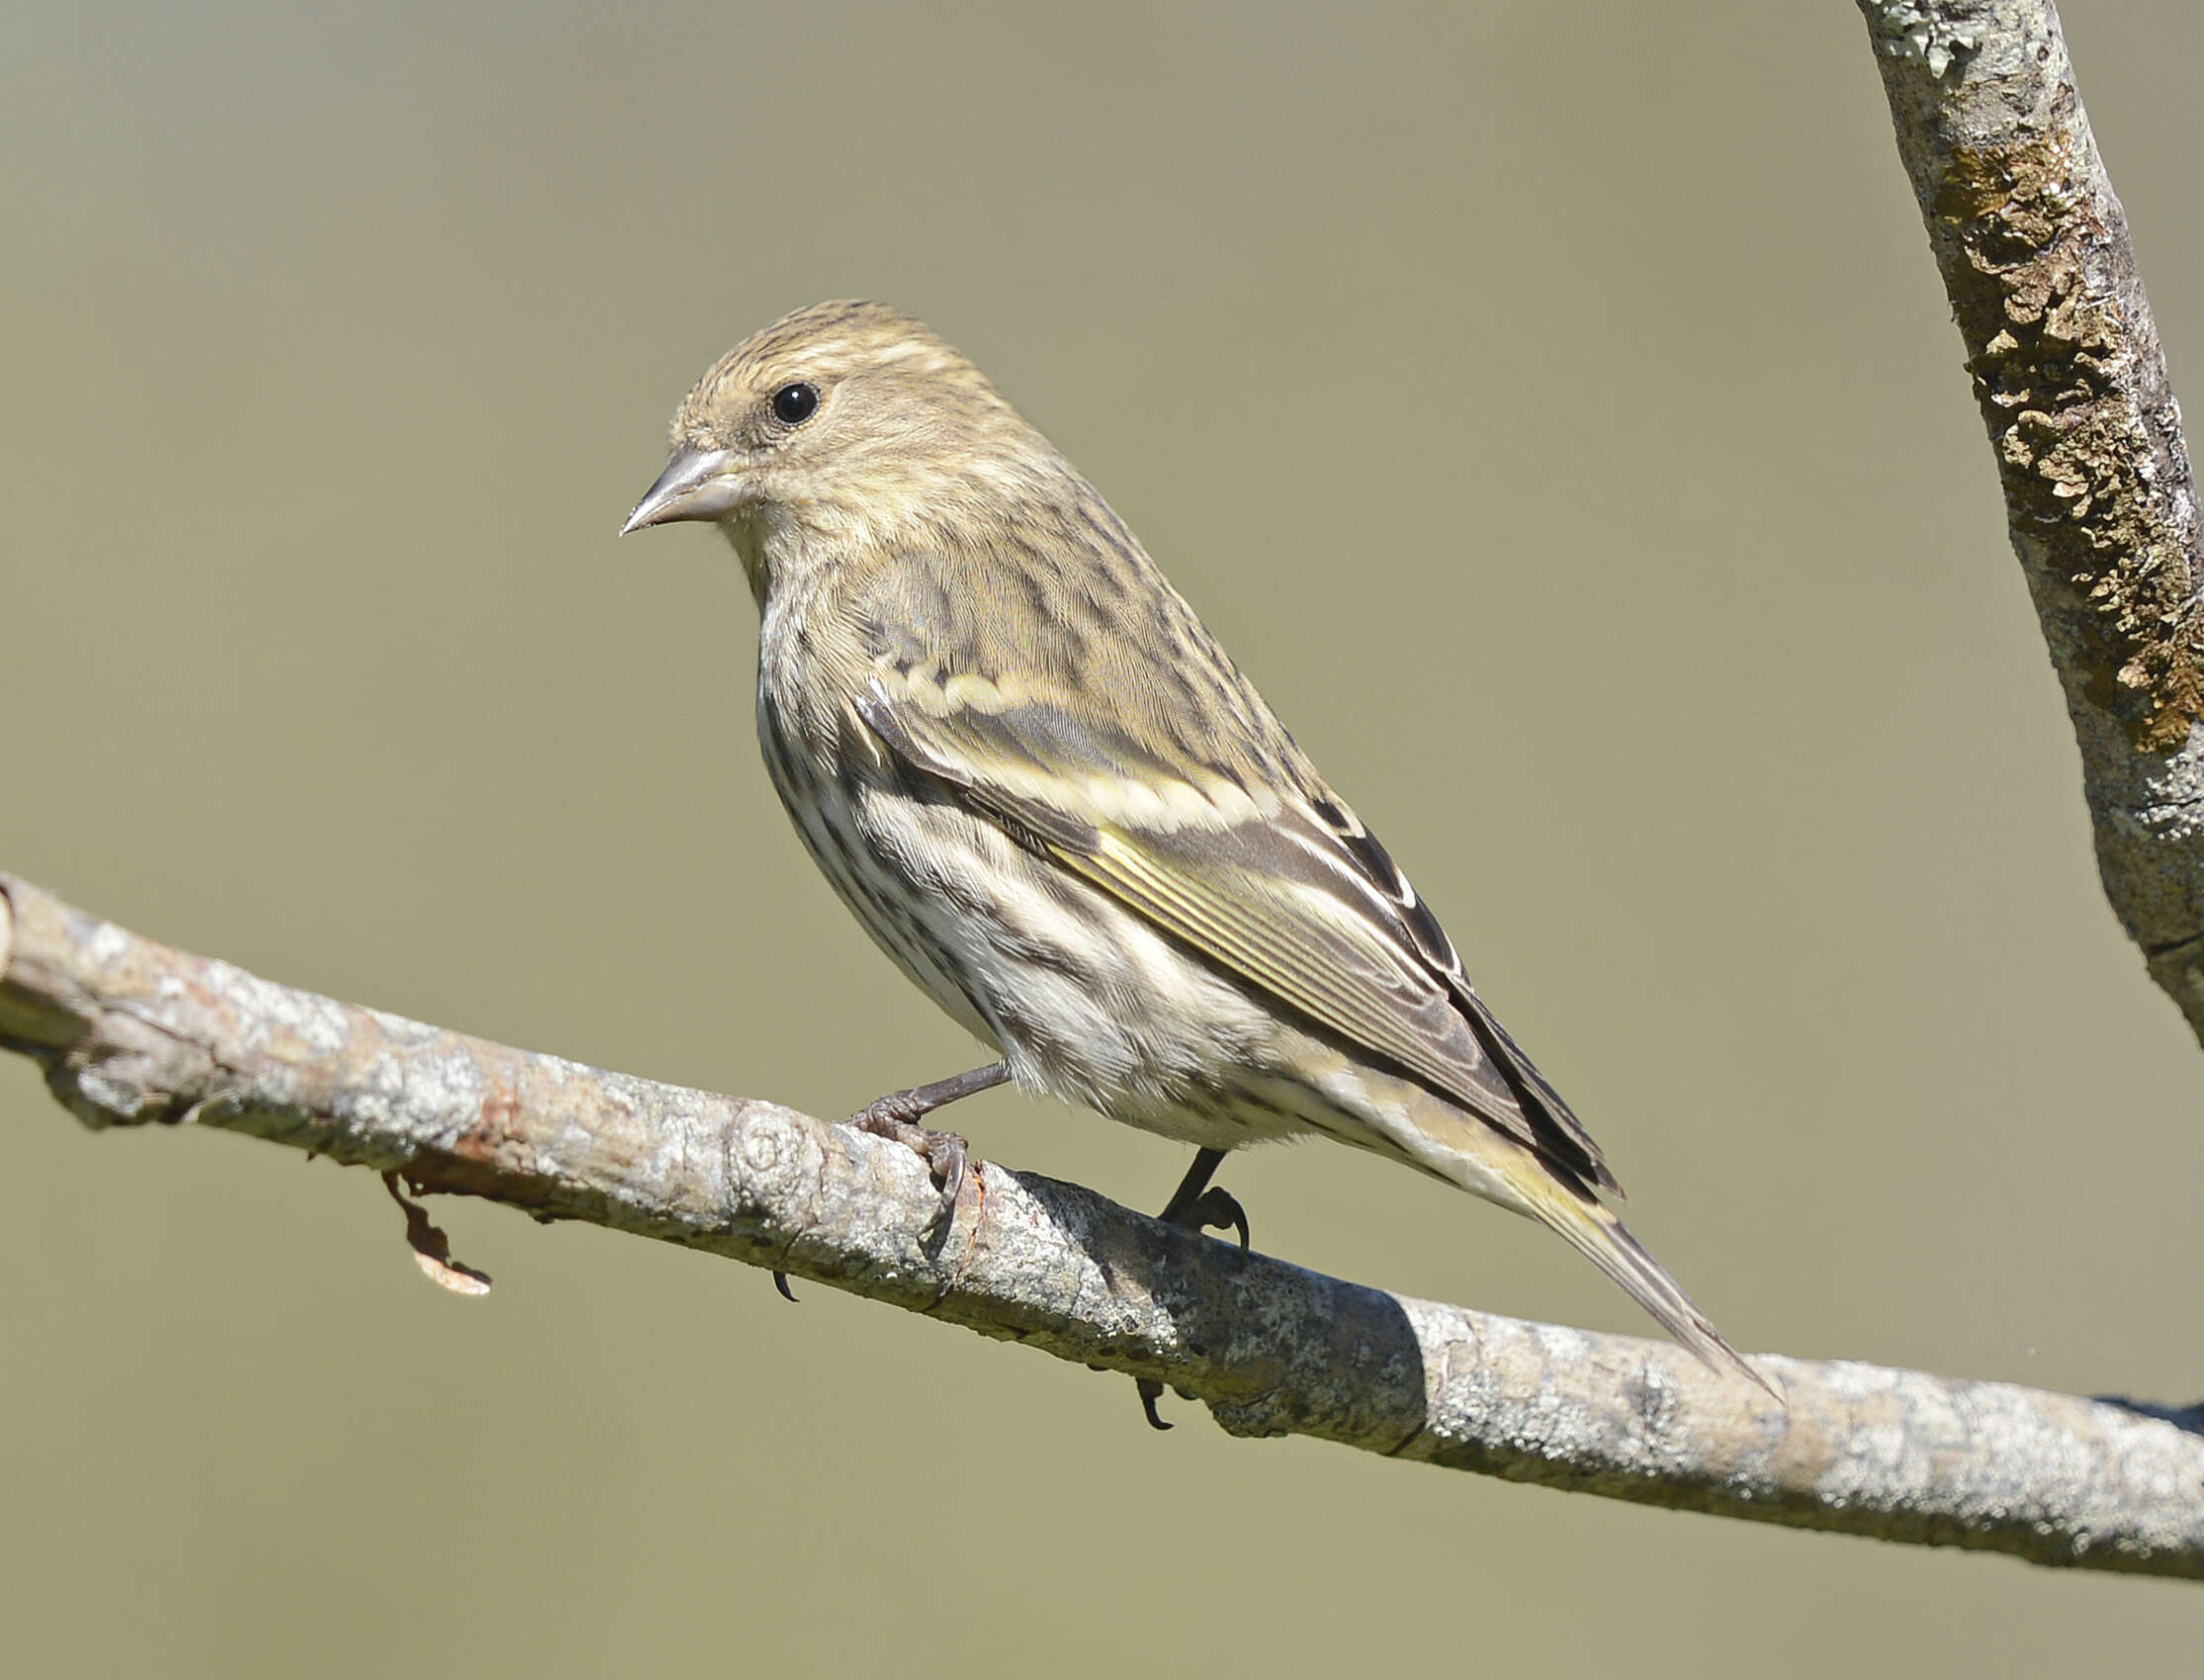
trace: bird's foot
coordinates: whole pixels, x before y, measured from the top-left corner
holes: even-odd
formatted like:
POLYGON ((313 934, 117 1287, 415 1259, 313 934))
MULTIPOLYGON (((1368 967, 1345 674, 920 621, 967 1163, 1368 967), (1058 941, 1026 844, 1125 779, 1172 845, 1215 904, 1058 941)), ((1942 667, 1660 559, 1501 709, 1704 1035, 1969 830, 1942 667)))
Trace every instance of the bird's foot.
POLYGON ((1250 1246, 1250 1226, 1243 1206, 1231 1194, 1209 1183, 1225 1156, 1225 1151, 1202 1147, 1159 1217, 1164 1222, 1196 1233, 1211 1229, 1236 1231, 1243 1251, 1250 1246))
POLYGON ((1231 1230, 1236 1232, 1239 1246, 1245 1252, 1250 1246, 1250 1225, 1244 1208, 1237 1198, 1220 1187, 1211 1187, 1202 1194, 1183 1217, 1172 1220, 1174 1224, 1194 1232, 1231 1230))
POLYGON ((966 1171, 969 1145, 959 1134, 929 1130, 917 1123, 936 1108, 1007 1082, 1011 1076, 1007 1062, 1000 1061, 935 1082, 887 1094, 848 1118, 849 1126, 903 1143, 924 1157, 941 1194, 940 1207, 928 1230, 944 1227, 953 1215, 966 1171))
MULTIPOLYGON (((903 1091, 884 1098, 855 1114, 845 1122, 851 1128, 902 1143, 924 1159, 940 1194, 939 1205, 928 1231, 944 1227, 952 1218, 966 1174, 969 1152, 967 1141, 956 1133, 927 1129, 909 1116, 908 1106, 898 1106, 899 1101, 915 1094, 903 1091)), ((918 1110, 926 1113, 935 1103, 918 1110)))
MULTIPOLYGON (((1242 1251, 1250 1247, 1250 1225, 1243 1205, 1231 1194, 1208 1183, 1224 1156, 1224 1151, 1203 1148, 1159 1217, 1165 1222, 1196 1234, 1210 1230, 1235 1230, 1242 1251)), ((1166 1387, 1159 1379, 1136 1377, 1136 1387, 1147 1423, 1156 1430, 1165 1431, 1175 1426, 1160 1417, 1157 1407, 1166 1387)))

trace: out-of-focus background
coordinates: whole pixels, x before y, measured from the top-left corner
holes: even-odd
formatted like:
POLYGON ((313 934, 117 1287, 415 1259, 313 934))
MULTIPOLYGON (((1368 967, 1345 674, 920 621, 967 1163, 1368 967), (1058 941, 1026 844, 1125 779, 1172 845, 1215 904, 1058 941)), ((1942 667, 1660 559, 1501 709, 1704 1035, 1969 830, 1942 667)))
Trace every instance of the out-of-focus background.
MULTIPOLYGON (((964 346, 1103 488, 1450 921, 1487 997, 1591 1121, 1631 1191, 1635 1226, 1742 1346, 2180 1400, 2204 1392, 2204 1303, 2192 1287, 2201 1061, 2099 896, 2065 716, 2005 538, 1992 469, 1853 7, 1088 8, 82 5, 31 0, 0 26, 1 586, 7 749, 0 863, 131 927, 294 983, 595 1063, 834 1111, 969 1063, 970 1047, 865 944, 786 832, 751 744, 752 607, 722 544, 691 528, 615 541, 680 395, 718 351, 786 309, 827 296, 890 298, 964 346)), ((1403 1466, 1306 1442, 1235 1443, 1190 1406, 1167 1439, 1141 1427, 1129 1385, 884 1308, 646 1242, 442 1201, 458 1253, 498 1279, 484 1301, 425 1285, 375 1179, 220 1134, 83 1132, 15 1060, 0 1066, 0 1663, 19 1675, 589 1675, 612 1671, 1097 1675, 1418 1670, 1685 1676, 2162 1671, 2194 1662, 2204 1606, 2193 1590, 1721 1523, 1403 1466)), ((1384 1164, 1319 1145, 1233 1163, 1263 1248, 1361 1281, 1517 1313, 1641 1332, 1634 1309, 1549 1237, 1384 1164)), ((2134 224, 2178 388, 2204 395, 2198 9, 2182 0, 2072 0, 2066 20, 2095 127, 2134 224)), ((1000 1093, 954 1116, 985 1154, 1159 1206, 1184 1151, 1000 1093)))

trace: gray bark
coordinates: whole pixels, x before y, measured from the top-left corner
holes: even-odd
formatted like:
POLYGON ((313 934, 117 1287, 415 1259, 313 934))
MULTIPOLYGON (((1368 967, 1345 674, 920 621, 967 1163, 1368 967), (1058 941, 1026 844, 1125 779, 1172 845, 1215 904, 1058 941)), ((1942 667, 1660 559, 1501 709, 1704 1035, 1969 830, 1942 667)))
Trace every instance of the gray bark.
MULTIPOLYGON (((763 1103, 667 1086, 524 1052, 271 983, 224 963, 158 945, 0 874, 0 1045, 36 1058, 58 1100, 92 1128, 162 1123, 221 1127, 399 1176, 420 1191, 485 1196, 544 1218, 575 1218, 777 1269, 1091 1366, 1163 1380, 1201 1402, 1234 1435, 1307 1434, 1390 1457, 1681 1509, 1903 1542, 1999 1550, 2040 1563, 2204 1578, 2204 1423, 2196 1415, 1851 1363, 1754 1356, 1785 1401, 1698 1365, 1674 1345, 1515 1320, 1359 1286, 1162 1225, 1080 1188, 974 1161, 951 1218, 935 1226, 940 1196, 919 1155, 902 1145, 763 1103)), ((417 1252, 441 1242, 418 1215, 408 1221, 417 1252)))
POLYGON ((2143 951, 2151 973, 2204 1040, 2204 662, 2200 657, 2198 514, 2179 414, 2122 213, 2092 138, 2056 13, 2047 0, 1859 0, 1884 80, 1899 146, 1968 353, 1968 366, 2000 474, 2010 531, 2074 726, 2102 882, 2117 917, 2143 951))

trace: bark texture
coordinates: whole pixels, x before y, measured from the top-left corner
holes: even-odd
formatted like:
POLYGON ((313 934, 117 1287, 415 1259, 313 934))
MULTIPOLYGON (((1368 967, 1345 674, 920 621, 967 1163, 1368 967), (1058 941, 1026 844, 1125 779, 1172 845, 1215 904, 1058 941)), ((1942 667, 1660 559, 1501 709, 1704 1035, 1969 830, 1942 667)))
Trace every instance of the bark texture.
MULTIPOLYGON (((2198 1415, 1856 1364, 1756 1356, 1787 1407, 1741 1379, 1704 1370, 1674 1345, 1525 1322, 1362 1287, 1165 1226, 1080 1188, 975 1161, 948 1221, 925 1163, 907 1147, 763 1103, 667 1086, 506 1047, 286 987, 145 939, 0 874, 0 1045, 36 1058, 56 1098, 91 1128, 183 1122, 237 1131, 402 1177, 419 1191, 480 1195, 543 1217, 576 1218, 792 1273, 1081 1363, 1163 1380, 1201 1402, 1234 1435, 1308 1434, 1383 1455, 1663 1506, 1911 1543, 1995 1549, 2037 1562, 2204 1578, 2204 1422, 2198 1415)), ((408 1219, 417 1250, 441 1241, 417 1216, 408 1219)))
POLYGON ((2152 974, 2204 1040, 2204 659, 2201 653, 2196 497, 2175 400, 2122 212, 2092 138, 2056 13, 2047 0, 1859 0, 1882 72, 1899 146, 1967 350, 1969 370, 2000 473, 2009 526, 2075 730, 2102 881, 2117 917, 2143 951, 2152 974))

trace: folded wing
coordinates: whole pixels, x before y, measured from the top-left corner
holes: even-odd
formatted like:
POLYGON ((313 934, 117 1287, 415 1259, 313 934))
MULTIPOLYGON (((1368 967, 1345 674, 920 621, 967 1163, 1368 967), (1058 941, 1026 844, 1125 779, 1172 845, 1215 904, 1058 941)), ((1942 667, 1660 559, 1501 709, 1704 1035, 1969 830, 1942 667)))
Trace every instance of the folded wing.
POLYGON ((1590 1135, 1476 997, 1445 932, 1374 838, 1322 786, 1253 788, 1218 768, 1184 764, 1041 699, 991 705, 950 704, 938 685, 914 694, 892 669, 874 677, 856 705, 864 725, 892 757, 1029 846, 1089 881, 1215 964, 1336 1036, 1411 1075, 1533 1150, 1565 1178, 1604 1190, 1618 1189, 1590 1135))

